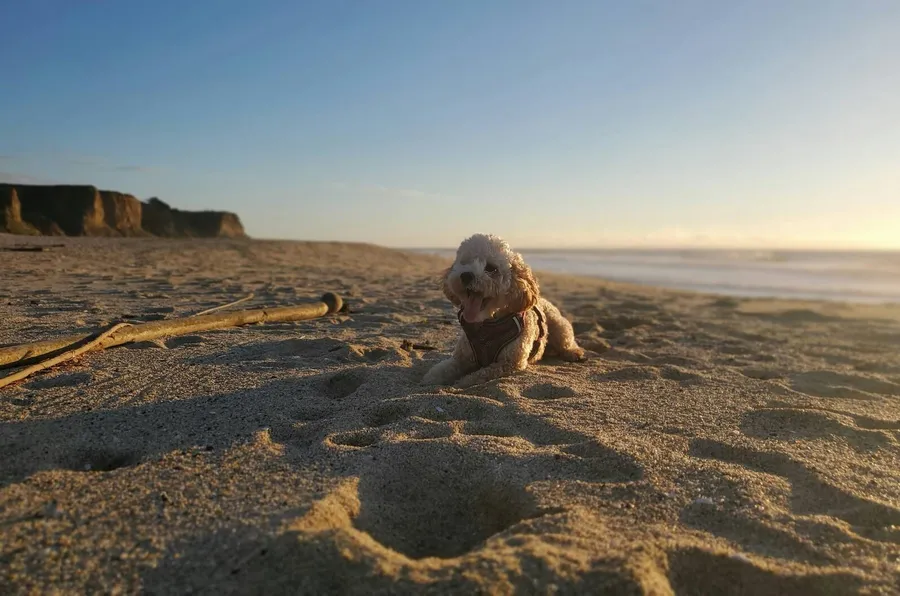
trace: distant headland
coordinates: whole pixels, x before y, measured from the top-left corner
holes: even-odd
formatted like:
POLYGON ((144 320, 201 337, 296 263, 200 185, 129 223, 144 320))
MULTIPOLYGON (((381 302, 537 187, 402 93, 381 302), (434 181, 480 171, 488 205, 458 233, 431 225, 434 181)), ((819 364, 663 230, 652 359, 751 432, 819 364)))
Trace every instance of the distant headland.
POLYGON ((90 185, 36 185, 0 183, 0 232, 29 235, 138 237, 147 236, 190 238, 246 237, 242 223, 235 213, 220 211, 187 211, 176 209, 155 197, 144 202, 131 195, 113 191, 102 190, 90 185))

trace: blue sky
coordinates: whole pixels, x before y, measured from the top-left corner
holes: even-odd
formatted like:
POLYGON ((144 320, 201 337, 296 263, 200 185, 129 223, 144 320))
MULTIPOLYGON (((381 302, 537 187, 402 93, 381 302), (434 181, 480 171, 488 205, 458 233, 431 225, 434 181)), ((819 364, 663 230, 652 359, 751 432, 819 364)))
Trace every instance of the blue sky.
POLYGON ((452 246, 472 232, 495 232, 519 246, 689 245, 900 248, 900 3, 895 0, 600 1, 458 0, 376 1, 198 0, 171 2, 35 0, 0 3, 0 68, 6 84, 0 99, 0 179, 24 182, 88 183, 145 197, 157 196, 178 207, 235 210, 256 237, 369 241, 392 246, 452 246))

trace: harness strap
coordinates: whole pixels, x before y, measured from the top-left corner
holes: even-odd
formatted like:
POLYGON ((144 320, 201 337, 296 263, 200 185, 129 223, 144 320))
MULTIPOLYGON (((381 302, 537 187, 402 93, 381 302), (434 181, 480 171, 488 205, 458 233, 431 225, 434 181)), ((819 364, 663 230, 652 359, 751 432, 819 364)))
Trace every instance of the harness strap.
POLYGON ((535 313, 537 317, 538 329, 538 336, 533 342, 531 351, 529 356, 529 360, 535 357, 540 347, 540 343, 541 341, 547 333, 547 331, 544 316, 541 310, 536 307, 531 308, 535 313))

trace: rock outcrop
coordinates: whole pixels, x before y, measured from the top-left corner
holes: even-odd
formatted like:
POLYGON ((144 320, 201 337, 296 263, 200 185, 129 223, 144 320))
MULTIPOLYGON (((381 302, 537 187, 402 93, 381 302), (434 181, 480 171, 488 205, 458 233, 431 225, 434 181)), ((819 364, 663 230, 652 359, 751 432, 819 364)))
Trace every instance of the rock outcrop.
POLYGON ((19 199, 21 211, 21 219, 37 228, 44 234, 54 234, 58 231, 71 236, 92 235, 108 235, 103 217, 102 203, 96 188, 87 186, 51 186, 15 185, 13 187, 19 199))
POLYGON ((133 196, 112 191, 99 190, 102 203, 105 224, 111 229, 125 236, 145 236, 149 234, 142 227, 142 202, 133 196))
POLYGON ((36 235, 41 233, 34 227, 24 222, 21 215, 21 205, 15 188, 9 187, 0 189, 0 232, 4 232, 16 234, 36 235))
POLYGON ((169 237, 245 237, 243 227, 237 215, 229 212, 207 211, 185 211, 174 209, 155 197, 145 204, 133 196, 113 191, 100 190, 93 186, 0 184, 0 232, 19 234, 33 234, 79 236, 144 236, 151 235, 169 237))
POLYGON ((207 211, 185 211, 172 208, 160 199, 153 197, 143 204, 142 227, 152 235, 163 236, 188 237, 241 237, 245 235, 243 227, 237 215, 229 212, 207 211))

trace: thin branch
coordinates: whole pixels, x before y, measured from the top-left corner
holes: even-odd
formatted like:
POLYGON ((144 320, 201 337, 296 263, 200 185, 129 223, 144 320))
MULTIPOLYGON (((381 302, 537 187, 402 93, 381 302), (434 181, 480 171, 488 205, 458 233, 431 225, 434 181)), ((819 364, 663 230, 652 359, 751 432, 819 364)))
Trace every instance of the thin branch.
POLYGON ((202 316, 237 305, 251 300, 255 297, 255 293, 251 293, 244 297, 235 301, 208 309, 194 314, 193 317, 202 316))
POLYGON ((61 363, 74 359, 82 354, 98 347, 102 347, 103 342, 109 338, 117 331, 123 328, 132 326, 127 323, 118 323, 102 333, 93 340, 77 348, 62 353, 56 356, 23 369, 0 379, 0 389, 9 385, 15 382, 20 381, 36 373, 61 363))

